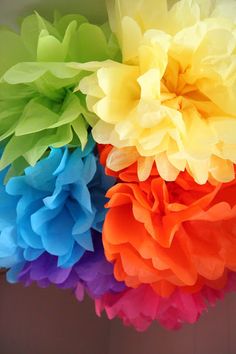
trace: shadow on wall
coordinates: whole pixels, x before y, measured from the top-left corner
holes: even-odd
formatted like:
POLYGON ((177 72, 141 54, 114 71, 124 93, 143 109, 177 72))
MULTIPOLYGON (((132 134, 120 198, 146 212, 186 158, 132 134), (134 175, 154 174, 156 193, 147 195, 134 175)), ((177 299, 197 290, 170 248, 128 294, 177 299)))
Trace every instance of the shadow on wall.
POLYGON ((0 25, 10 25, 15 27, 21 17, 36 11, 43 16, 45 16, 50 19, 51 19, 54 12, 56 10, 63 14, 72 13, 79 13, 87 17, 91 22, 96 23, 101 23, 105 22, 107 17, 105 4, 105 0, 65 0, 22 0, 0 0, 0 25))

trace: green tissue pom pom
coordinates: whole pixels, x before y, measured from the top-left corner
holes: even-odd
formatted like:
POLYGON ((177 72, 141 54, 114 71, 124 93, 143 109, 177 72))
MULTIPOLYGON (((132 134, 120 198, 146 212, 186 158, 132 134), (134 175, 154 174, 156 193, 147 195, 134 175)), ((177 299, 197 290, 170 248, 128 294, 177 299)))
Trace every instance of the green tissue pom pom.
POLYGON ((68 145, 74 148, 79 146, 83 149, 86 144, 89 126, 95 124, 97 118, 87 110, 85 99, 82 93, 74 92, 74 88, 78 86, 79 81, 88 73, 80 71, 69 66, 68 62, 85 62, 119 58, 120 52, 117 43, 108 26, 104 25, 100 27, 90 24, 85 17, 77 14, 68 15, 61 17, 56 15, 53 24, 41 17, 37 13, 27 17, 22 21, 20 33, 18 34, 4 28, 0 30, 0 142, 3 152, 0 162, 0 169, 4 169, 7 165, 12 165, 8 175, 19 174, 27 164, 34 165, 47 151, 48 147, 59 147, 68 145))

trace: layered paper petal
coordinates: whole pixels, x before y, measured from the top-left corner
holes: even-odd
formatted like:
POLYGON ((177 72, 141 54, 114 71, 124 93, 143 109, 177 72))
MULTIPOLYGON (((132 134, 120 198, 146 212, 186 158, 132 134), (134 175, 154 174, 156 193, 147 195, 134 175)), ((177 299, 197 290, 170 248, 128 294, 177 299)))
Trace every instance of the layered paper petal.
POLYGON ((91 24, 83 16, 76 14, 61 16, 56 12, 53 21, 49 22, 36 13, 23 19, 18 33, 4 27, 0 29, 0 267, 7 271, 7 280, 11 283, 22 282, 27 286, 35 282, 38 286, 46 287, 52 284, 60 288, 70 288, 80 302, 86 292, 95 301, 96 311, 99 317, 104 309, 109 319, 120 317, 125 325, 132 325, 139 331, 146 330, 154 320, 168 329, 178 329, 185 323, 195 323, 201 314, 227 292, 236 290, 236 49, 236 0, 107 0, 109 22, 99 26, 91 24))
POLYGON ((150 284, 156 292, 164 296, 169 296, 178 286, 187 287, 189 292, 195 292, 205 284, 213 284, 218 287, 224 280, 226 269, 235 271, 236 267, 235 253, 236 249, 235 227, 236 217, 236 179, 232 183, 199 185, 186 172, 179 175, 175 182, 165 182, 158 174, 157 170, 152 169, 150 178, 143 182, 138 181, 136 171, 137 167, 133 165, 118 174, 120 182, 110 189, 106 195, 111 199, 107 204, 108 211, 103 228, 103 241, 106 257, 111 261, 115 262, 114 272, 117 279, 126 281, 127 286, 136 287, 141 284, 150 284))
POLYGON ((143 331, 147 329, 153 321, 156 321, 167 329, 179 329, 183 324, 188 323, 192 324, 196 322, 202 313, 207 310, 207 305, 214 306, 217 300, 223 299, 225 293, 232 291, 236 291, 235 282, 235 273, 230 273, 227 285, 221 290, 216 290, 206 286, 199 292, 195 294, 187 294, 178 289, 168 298, 163 298, 159 296, 153 291, 151 287, 147 285, 143 285, 135 289, 128 289, 120 294, 109 294, 105 295, 100 299, 96 299, 96 310, 99 317, 104 309, 105 310, 109 319, 112 319, 116 317, 120 318, 126 326, 132 326, 139 331, 143 331))
POLYGON ((87 127, 97 118, 87 110, 83 95, 73 92, 75 88, 84 75, 66 64, 71 61, 77 61, 82 62, 92 60, 102 60, 116 57, 118 50, 108 27, 103 29, 89 23, 83 16, 75 15, 57 16, 52 24, 37 14, 25 18, 21 25, 21 31, 19 35, 9 30, 0 30, 0 49, 1 53, 0 64, 0 141, 4 142, 5 147, 0 162, 0 170, 13 163, 9 175, 22 173, 26 165, 34 165, 45 153, 49 146, 56 148, 69 144, 73 147, 85 147, 88 138, 87 127))
POLYGON ((174 181, 181 171, 187 170, 199 184, 203 184, 210 178, 224 183, 233 180, 235 175, 233 166, 236 162, 236 112, 235 108, 236 90, 236 64, 235 60, 236 40, 236 26, 235 5, 234 1, 223 3, 210 1, 184 0, 178 1, 168 9, 166 1, 145 0, 133 1, 114 0, 109 2, 110 22, 112 28, 117 35, 121 46, 123 58, 121 63, 111 61, 76 64, 72 67, 94 72, 89 76, 82 79, 78 87, 79 91, 87 95, 87 105, 89 110, 97 115, 99 120, 93 128, 93 137, 98 143, 110 144, 115 147, 108 161, 109 167, 117 171, 123 168, 124 161, 128 166, 131 160, 144 160, 138 166, 138 173, 141 180, 148 178, 151 164, 156 165, 160 175, 167 181, 174 181))
POLYGON ((92 234, 94 249, 93 251, 86 251, 79 261, 69 268, 62 268, 57 266, 57 257, 53 256, 48 253, 44 253, 37 259, 33 261, 25 263, 23 268, 16 279, 28 286, 34 282, 43 288, 53 284, 60 288, 69 288, 73 289, 78 300, 82 300, 84 290, 86 290, 92 298, 98 298, 107 293, 114 293, 123 291, 125 287, 124 283, 116 281, 113 275, 113 265, 105 259, 102 245, 101 234, 92 230, 92 234))
POLYGON ((68 268, 73 266, 83 255, 87 251, 93 251, 93 244, 91 230, 101 231, 103 222, 106 212, 104 206, 106 200, 105 195, 106 191, 114 182, 113 178, 105 176, 102 168, 99 164, 93 151, 94 144, 91 138, 84 151, 77 149, 71 153, 68 148, 52 149, 47 158, 43 159, 34 166, 26 169, 24 175, 11 178, 5 187, 1 186, 1 213, 0 217, 3 221, 1 225, 0 246, 1 253, 0 258, 2 267, 9 267, 9 257, 18 257, 10 266, 26 261, 33 261, 45 253, 55 256, 58 267, 68 268))

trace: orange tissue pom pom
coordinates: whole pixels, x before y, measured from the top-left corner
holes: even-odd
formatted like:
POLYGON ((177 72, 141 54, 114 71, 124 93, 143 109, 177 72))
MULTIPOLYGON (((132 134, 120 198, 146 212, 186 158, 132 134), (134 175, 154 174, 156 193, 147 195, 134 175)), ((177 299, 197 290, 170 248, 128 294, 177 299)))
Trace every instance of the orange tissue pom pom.
MULTIPOLYGON (((138 181, 135 166, 135 164, 117 174, 119 182, 108 191, 107 196, 110 200, 107 204, 108 211, 103 228, 103 242, 106 256, 108 260, 114 262, 114 272, 117 280, 124 281, 129 286, 134 288, 142 284, 150 284, 155 291, 163 296, 168 296, 178 287, 182 287, 185 291, 192 292, 198 291, 205 285, 210 285, 216 288, 222 288, 228 270, 236 271, 236 180, 223 184, 215 184, 207 183, 203 185, 198 185, 187 172, 182 172, 174 182, 165 182, 154 169, 148 179, 143 182, 138 181)), ((110 147, 100 148, 102 163, 109 152, 110 147)))

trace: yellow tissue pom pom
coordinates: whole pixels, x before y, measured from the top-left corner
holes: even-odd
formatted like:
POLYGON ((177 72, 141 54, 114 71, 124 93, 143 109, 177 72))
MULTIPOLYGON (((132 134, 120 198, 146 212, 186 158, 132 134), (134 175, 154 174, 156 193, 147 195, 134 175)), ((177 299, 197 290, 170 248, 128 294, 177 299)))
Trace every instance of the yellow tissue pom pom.
POLYGON ((78 68, 94 72, 80 81, 78 89, 87 95, 88 109, 95 113, 99 118, 93 129, 93 137, 98 143, 112 144, 114 148, 107 160, 108 167, 114 170, 119 170, 138 160, 138 174, 141 181, 147 178, 154 162, 162 178, 168 181, 175 180, 180 171, 187 169, 197 183, 202 184, 209 179, 225 182, 234 179, 234 165, 236 161, 236 1, 185 0, 177 1, 171 6, 164 0, 108 0, 110 24, 120 43, 123 59, 122 63, 111 61, 77 64, 78 68))

